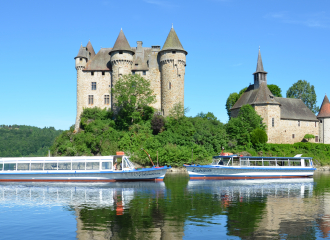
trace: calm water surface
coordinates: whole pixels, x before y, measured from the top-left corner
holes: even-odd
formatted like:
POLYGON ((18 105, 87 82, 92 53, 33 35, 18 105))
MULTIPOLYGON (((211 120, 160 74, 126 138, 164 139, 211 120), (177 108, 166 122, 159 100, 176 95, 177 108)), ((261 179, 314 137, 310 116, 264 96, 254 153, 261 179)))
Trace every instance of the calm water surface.
POLYGON ((149 182, 87 184, 67 183, 63 184, 9 183, 0 185, 0 239, 153 239, 285 239, 330 239, 330 174, 324 173, 316 173, 313 179, 277 180, 263 180, 189 181, 187 175, 179 174, 169 174, 163 183, 149 182))

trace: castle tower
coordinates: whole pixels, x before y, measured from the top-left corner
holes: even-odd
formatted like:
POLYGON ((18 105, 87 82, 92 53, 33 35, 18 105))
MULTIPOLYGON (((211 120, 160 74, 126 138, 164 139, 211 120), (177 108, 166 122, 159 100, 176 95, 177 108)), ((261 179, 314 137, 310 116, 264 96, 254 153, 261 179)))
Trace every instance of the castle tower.
POLYGON ((330 144, 330 103, 328 98, 326 94, 322 103, 321 108, 317 117, 319 121, 319 142, 321 143, 330 144))
POLYGON ((184 106, 184 80, 186 63, 186 59, 187 51, 185 51, 172 25, 172 27, 162 49, 159 53, 160 55, 161 86, 161 110, 163 115, 167 116, 172 108, 176 103, 181 102, 184 106))
MULTIPOLYGON (((110 61, 112 66, 112 70, 111 89, 115 84, 122 75, 131 74, 133 59, 134 52, 131 48, 122 30, 121 30, 115 43, 113 48, 112 49, 109 53, 110 57, 110 61)), ((114 104, 113 106, 114 101, 112 93, 111 96, 111 108, 114 109, 114 104)))
POLYGON ((83 71, 85 68, 89 58, 89 52, 88 52, 86 47, 83 47, 81 44, 79 51, 77 55, 74 59, 75 59, 75 67, 77 71, 77 112, 75 126, 75 128, 76 132, 79 128, 80 118, 80 116, 83 110, 82 104, 83 100, 83 92, 82 94, 83 88, 83 71))
POLYGON ((254 89, 258 89, 261 84, 261 83, 265 82, 267 86, 267 72, 264 71, 261 55, 260 51, 260 47, 259 46, 259 51, 258 55, 257 66, 256 71, 253 73, 254 77, 254 89))

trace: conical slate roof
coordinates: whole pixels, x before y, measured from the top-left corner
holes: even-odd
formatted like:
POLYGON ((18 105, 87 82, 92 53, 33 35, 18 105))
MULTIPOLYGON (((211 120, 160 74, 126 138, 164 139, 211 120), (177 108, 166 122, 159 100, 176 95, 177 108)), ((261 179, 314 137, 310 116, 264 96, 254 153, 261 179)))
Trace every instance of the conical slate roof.
POLYGON ((322 103, 321 108, 318 115, 317 114, 317 118, 330 117, 330 103, 328 98, 326 94, 322 103))
POLYGON ((84 58, 88 59, 87 54, 86 48, 81 45, 79 51, 77 55, 74 59, 79 58, 84 58))
POLYGON ((134 55, 134 51, 131 48, 122 30, 122 28, 114 45, 114 46, 110 52, 119 51, 129 51, 133 53, 134 55))
POLYGON ((261 72, 264 73, 268 73, 264 71, 262 60, 260 49, 259 47, 259 50, 257 64, 256 72, 254 73, 253 74, 261 72))
POLYGON ((173 27, 172 27, 168 35, 163 47, 161 51, 170 50, 179 50, 184 51, 187 55, 187 53, 184 49, 173 27))
POLYGON ((93 58, 95 56, 95 52, 91 43, 90 40, 89 41, 86 47, 87 49, 91 54, 90 58, 93 58))

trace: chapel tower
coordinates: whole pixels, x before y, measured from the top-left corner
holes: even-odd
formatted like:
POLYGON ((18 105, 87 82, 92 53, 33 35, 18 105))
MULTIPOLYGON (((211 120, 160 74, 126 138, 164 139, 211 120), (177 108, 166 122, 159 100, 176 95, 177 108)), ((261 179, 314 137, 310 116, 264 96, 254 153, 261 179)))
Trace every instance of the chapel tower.
MULTIPOLYGON (((111 88, 114 87, 115 84, 122 75, 130 74, 132 73, 132 69, 133 59, 134 52, 130 46, 122 30, 122 28, 115 43, 111 51, 109 52, 112 69, 111 88)), ((111 96, 111 108, 114 109, 114 101, 112 93, 111 96)))
POLYGON ((258 89, 260 87, 261 83, 266 83, 267 86, 267 72, 264 71, 261 55, 260 51, 260 47, 259 46, 259 51, 258 55, 257 66, 256 71, 253 73, 254 77, 254 89, 258 89))
POLYGON ((187 51, 185 51, 172 25, 172 27, 162 49, 159 53, 160 57, 161 86, 161 110, 163 115, 167 116, 172 108, 176 103, 181 102, 184 106, 184 80, 186 63, 186 59, 187 51))

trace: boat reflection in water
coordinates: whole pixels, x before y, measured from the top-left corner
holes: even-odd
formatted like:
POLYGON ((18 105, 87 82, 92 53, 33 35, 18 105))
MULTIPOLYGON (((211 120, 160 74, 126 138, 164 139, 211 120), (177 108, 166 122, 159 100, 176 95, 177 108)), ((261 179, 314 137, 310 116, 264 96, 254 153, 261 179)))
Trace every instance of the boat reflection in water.
MULTIPOLYGON (((63 183, 59 184, 41 183, 8 183, 0 185, 0 205, 7 207, 7 214, 17 206, 34 206, 34 208, 23 208, 32 211, 38 211, 38 206, 62 206, 59 211, 72 211, 76 220, 76 235, 77 239, 197 239, 214 237, 228 239, 273 239, 296 238, 311 239, 328 237, 330 221, 330 195, 328 189, 323 188, 321 184, 315 184, 312 178, 259 180, 189 181, 188 175, 170 174, 163 182, 128 182, 85 184, 63 183)), ((323 182, 329 182, 330 177, 323 182)), ((28 218, 21 221, 29 221, 28 218)))

